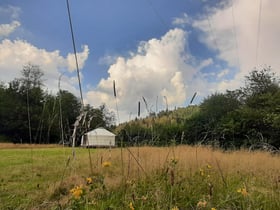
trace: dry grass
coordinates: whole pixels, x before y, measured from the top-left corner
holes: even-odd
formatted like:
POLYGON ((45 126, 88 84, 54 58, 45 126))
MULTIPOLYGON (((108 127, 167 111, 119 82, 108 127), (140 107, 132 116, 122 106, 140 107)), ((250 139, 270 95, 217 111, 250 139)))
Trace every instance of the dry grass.
MULTIPOLYGON (((42 209, 46 209, 55 204, 66 205, 70 198, 69 191, 72 187, 80 185, 85 185, 85 177, 93 177, 102 176, 107 190, 112 190, 115 200, 106 202, 118 202, 121 193, 117 194, 119 188, 125 186, 124 182, 127 182, 146 179, 158 185, 162 185, 161 175, 165 174, 169 177, 175 180, 175 184, 181 181, 188 186, 188 179, 198 183, 203 179, 197 175, 201 168, 205 169, 207 165, 211 166, 211 183, 216 184, 214 189, 223 191, 223 193, 217 197, 214 203, 218 203, 225 198, 220 197, 228 191, 230 196, 236 192, 236 188, 245 185, 251 186, 249 190, 265 194, 273 192, 278 192, 280 188, 280 157, 270 155, 269 153, 261 152, 235 151, 225 152, 207 147, 197 146, 192 147, 188 146, 160 147, 132 147, 123 149, 123 165, 120 148, 108 149, 89 149, 75 148, 75 157, 73 158, 71 148, 51 148, 55 145, 45 148, 46 145, 18 145, 4 144, 0 145, 2 156, 0 163, 1 168, 0 175, 0 207, 25 208, 29 209, 34 206, 43 205, 42 209), (88 151, 90 152, 93 168, 91 171, 88 151), (170 162, 175 159, 177 164, 170 168, 170 162), (106 160, 112 164, 108 167, 102 165, 106 160), (233 185, 226 189, 222 189, 226 184, 233 185), (122 176, 122 164, 124 167, 124 176, 122 176), (33 148, 32 156, 29 148, 33 148), (68 157, 70 160, 68 165, 67 163, 68 157), (1 200, 1 189, 3 194, 1 200), (9 196, 13 194, 13 199, 9 196), (27 199, 29 203, 24 203, 27 199), (169 169, 168 173, 164 172, 169 169)), ((155 194, 152 189, 146 189, 146 183, 140 186, 142 189, 141 193, 150 191, 155 194)), ((195 195, 189 195, 190 202, 197 202, 195 195)), ((158 205, 165 200, 155 199, 158 205)), ((204 193, 203 186, 198 193, 204 193)), ((165 196, 163 192, 159 194, 165 196)))
MULTIPOLYGON (((181 146, 176 147, 143 147, 139 148, 139 155, 140 161, 144 169, 148 172, 155 169, 163 166, 169 159, 174 158, 178 158, 180 167, 195 168, 199 167, 202 165, 209 164, 214 166, 219 162, 224 172, 233 173, 231 172, 238 171, 248 172, 257 171, 280 170, 279 156, 273 156, 268 153, 262 152, 250 152, 243 150, 240 151, 224 152, 220 150, 214 150, 210 148, 206 147, 199 147, 181 146)), ((125 148, 124 155, 126 164, 130 162, 134 162, 132 165, 136 167, 137 165, 134 159, 130 157, 129 153, 125 148)), ((116 149, 112 151, 112 160, 119 162, 119 151, 120 150, 116 149)), ((98 154, 104 156, 108 155, 108 151, 104 150, 100 150, 98 154)), ((137 158, 138 148, 129 148, 137 158)))
MULTIPOLYGON (((279 156, 273 156, 268 153, 262 152, 249 152, 245 150, 238 151, 224 152, 220 150, 215 150, 205 147, 176 146, 178 147, 151 147, 129 148, 132 154, 126 149, 123 150, 125 174, 126 178, 133 179, 141 177, 145 177, 145 174, 149 174, 154 171, 159 169, 163 169, 172 158, 178 159, 178 167, 183 170, 188 171, 191 173, 208 164, 217 170, 221 170, 224 175, 233 174, 250 174, 264 178, 271 179, 276 179, 280 174, 280 160, 279 156)), ((103 149, 98 149, 96 153, 94 154, 93 159, 95 159, 95 167, 98 171, 102 171, 101 163, 102 161, 111 160, 113 164, 112 168, 110 169, 111 175, 106 181, 116 183, 116 177, 121 176, 120 165, 121 161, 120 154, 120 150, 116 148, 109 153, 109 150, 103 149)))
POLYGON ((5 143, 0 143, 0 149, 20 149, 37 148, 55 148, 62 147, 62 145, 52 144, 21 144, 5 143))

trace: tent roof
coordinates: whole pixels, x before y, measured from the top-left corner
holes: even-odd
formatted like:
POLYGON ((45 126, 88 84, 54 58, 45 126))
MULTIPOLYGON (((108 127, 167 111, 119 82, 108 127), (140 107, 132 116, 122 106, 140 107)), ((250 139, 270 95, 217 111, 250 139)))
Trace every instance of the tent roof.
POLYGON ((95 135, 100 136, 116 136, 115 134, 103 128, 98 128, 93 130, 92 130, 88 132, 87 133, 88 136, 97 136, 95 135))

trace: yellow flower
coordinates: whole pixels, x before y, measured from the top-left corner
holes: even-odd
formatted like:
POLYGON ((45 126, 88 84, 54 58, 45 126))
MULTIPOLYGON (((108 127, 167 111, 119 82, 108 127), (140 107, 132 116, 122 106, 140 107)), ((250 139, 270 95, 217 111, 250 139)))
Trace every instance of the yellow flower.
POLYGON ((213 167, 209 164, 207 164, 207 168, 210 169, 213 167))
POLYGON ((218 210, 216 208, 212 207, 211 210, 218 210))
POLYGON ((248 194, 247 190, 245 189, 247 188, 240 188, 236 191, 239 193, 243 195, 243 196, 247 196, 248 194))
POLYGON ((103 162, 102 166, 105 167, 110 167, 111 166, 111 162, 107 161, 103 162))
POLYGON ((199 171, 199 172, 201 176, 202 176, 206 175, 204 173, 204 171, 201 167, 199 171))
POLYGON ((178 210, 180 209, 176 206, 171 209, 172 210, 178 210))
POLYGON ((197 207, 200 208, 205 208, 207 204, 207 201, 203 200, 205 201, 200 201, 197 203, 197 207))
POLYGON ((70 193, 72 193, 72 196, 76 199, 80 199, 82 194, 83 194, 83 191, 82 186, 77 186, 73 188, 70 190, 70 193))
POLYGON ((134 210, 133 203, 131 201, 129 204, 129 208, 132 210, 134 210))
POLYGON ((86 178, 86 183, 89 185, 93 183, 93 181, 91 177, 87 177, 89 178, 86 178))

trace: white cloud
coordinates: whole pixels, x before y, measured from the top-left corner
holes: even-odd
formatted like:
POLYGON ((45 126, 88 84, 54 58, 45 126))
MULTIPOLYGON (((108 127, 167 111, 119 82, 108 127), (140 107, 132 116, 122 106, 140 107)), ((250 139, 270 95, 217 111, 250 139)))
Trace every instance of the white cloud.
MULTIPOLYGON (((58 78, 61 72, 72 71, 72 66, 69 62, 69 58, 75 56, 69 53, 65 59, 58 50, 52 51, 51 52, 44 49, 40 49, 25 41, 19 40, 12 41, 7 39, 5 39, 0 42, 0 67, 1 81, 6 82, 12 81, 13 79, 21 76, 21 71, 24 65, 28 63, 40 66, 44 73, 46 88, 52 92, 56 92, 58 87, 58 78)), ((77 92, 75 85, 71 82, 70 73, 65 73, 61 80, 61 88, 66 89, 75 93, 77 92)), ((87 56, 89 51, 87 46, 84 46, 82 52, 78 53, 79 62, 82 69, 87 58, 87 56)))
POLYGON ((262 67, 266 65, 270 65, 276 73, 280 74, 280 65, 279 60, 280 48, 278 43, 280 42, 280 14, 278 10, 280 6, 280 1, 262 0, 261 24, 259 38, 259 46, 257 49, 259 12, 259 1, 251 0, 235 0, 232 8, 230 5, 220 8, 216 8, 211 11, 209 15, 199 20, 193 21, 193 27, 200 29, 203 33, 200 38, 202 42, 206 44, 210 48, 216 50, 218 58, 228 63, 228 67, 240 68, 239 72, 230 80, 217 84, 217 89, 222 89, 226 88, 231 90, 239 87, 244 84, 242 83, 244 76, 248 74, 254 67, 262 67))
POLYGON ((213 59, 212 58, 208 58, 208 59, 202 61, 198 68, 198 69, 202 69, 212 64, 213 64, 213 59))
POLYGON ((192 19, 185 13, 183 13, 181 17, 177 17, 173 19, 172 24, 174 25, 183 27, 184 26, 191 23, 192 21, 192 19))
MULTIPOLYGON (((77 53, 78 66, 82 69, 84 65, 86 60, 87 60, 89 53, 89 49, 87 45, 84 45, 82 46, 83 52, 79 53, 77 53)), ((68 66, 69 70, 72 71, 76 70, 76 63, 75 56, 72 54, 68 54, 67 58, 68 66)))
POLYGON ((186 99, 186 86, 184 83, 184 79, 182 76, 182 72, 175 72, 174 76, 172 77, 170 81, 170 85, 169 89, 163 88, 163 90, 161 92, 161 96, 163 96, 167 98, 168 100, 168 104, 175 105, 179 103, 179 105, 182 105, 182 101, 183 103, 186 99))
MULTIPOLYGON (((142 96, 146 99, 149 107, 152 111, 165 109, 165 102, 164 97, 166 97, 170 108, 177 106, 181 106, 185 104, 188 97, 191 97, 195 91, 209 90, 205 86, 206 83, 199 74, 198 69, 193 68, 189 63, 192 63, 186 59, 189 55, 187 44, 187 33, 180 29, 174 29, 169 31, 160 39, 152 39, 148 41, 140 43, 136 53, 131 53, 130 58, 118 57, 115 62, 108 69, 109 78, 103 78, 99 83, 95 90, 87 92, 87 101, 95 106, 104 103, 111 109, 115 109, 115 102, 113 94, 113 80, 116 80, 117 97, 117 101, 120 113, 122 112, 121 121, 126 120, 131 112, 136 114, 138 101, 141 101, 143 108, 144 106, 142 96)), ((210 59, 199 65, 209 65, 213 61, 210 59)), ((142 109, 142 114, 147 112, 142 109)))
POLYGON ((16 21, 11 22, 13 23, 7 24, 0 24, 0 38, 2 37, 6 37, 10 35, 13 31, 21 25, 20 22, 16 21))
POLYGON ((116 62, 117 56, 107 55, 99 59, 98 63, 102 65, 110 65, 116 62))

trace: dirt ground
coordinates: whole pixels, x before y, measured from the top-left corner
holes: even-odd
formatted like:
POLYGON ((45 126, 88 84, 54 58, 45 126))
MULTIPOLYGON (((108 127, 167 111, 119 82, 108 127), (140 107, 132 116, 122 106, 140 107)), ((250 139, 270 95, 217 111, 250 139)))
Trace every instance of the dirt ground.
POLYGON ((30 148, 51 148, 62 147, 62 145, 54 144, 22 144, 6 143, 0 143, 0 149, 19 149, 23 148, 21 149, 30 148))

